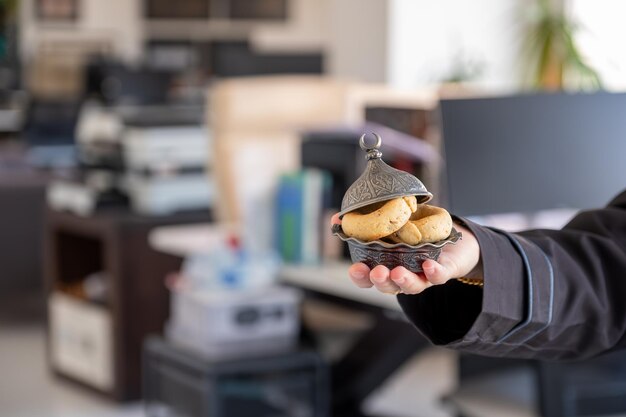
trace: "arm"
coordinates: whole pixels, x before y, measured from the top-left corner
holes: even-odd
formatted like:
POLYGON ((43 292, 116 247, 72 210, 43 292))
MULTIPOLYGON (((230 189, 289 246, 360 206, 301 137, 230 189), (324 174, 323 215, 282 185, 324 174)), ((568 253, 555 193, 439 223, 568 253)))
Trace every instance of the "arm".
MULTIPOLYGON (((470 269, 438 264, 434 267, 441 275, 433 281, 425 267, 426 275, 413 277, 427 283, 418 295, 398 295, 398 301, 409 318, 423 334, 436 344, 484 355, 552 359, 567 359, 588 357, 626 345, 626 204, 626 191, 609 204, 607 208, 579 213, 563 230, 538 230, 512 234, 465 222, 465 226, 472 232, 480 248, 484 289, 469 287, 454 281, 431 287, 430 284, 461 276, 470 269)), ((388 274, 390 282, 394 282, 396 268, 388 274)), ((370 273, 372 282, 376 279, 375 269, 370 273)), ((351 271, 361 268, 356 264, 351 271)))

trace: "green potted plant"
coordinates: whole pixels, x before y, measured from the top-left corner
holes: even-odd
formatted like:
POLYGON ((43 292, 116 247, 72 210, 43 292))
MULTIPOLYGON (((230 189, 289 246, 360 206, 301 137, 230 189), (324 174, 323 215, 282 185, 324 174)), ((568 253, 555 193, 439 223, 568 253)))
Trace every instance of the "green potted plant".
POLYGON ((529 78, 531 87, 550 90, 577 89, 597 89, 602 87, 601 79, 596 70, 586 63, 575 41, 575 34, 581 28, 574 20, 565 13, 562 3, 549 0, 537 0, 527 21, 525 45, 529 67, 529 78))

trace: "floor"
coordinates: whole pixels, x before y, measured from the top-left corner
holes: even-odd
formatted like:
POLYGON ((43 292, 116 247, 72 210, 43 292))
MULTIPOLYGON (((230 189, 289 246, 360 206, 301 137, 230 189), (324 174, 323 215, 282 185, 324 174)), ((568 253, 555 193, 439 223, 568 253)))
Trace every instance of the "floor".
POLYGON ((140 404, 133 404, 121 407, 114 406, 105 400, 70 384, 56 379, 49 373, 45 363, 44 336, 43 326, 35 324, 16 324, 0 326, 0 367, 3 377, 0 381, 0 416, 15 417, 139 417, 144 415, 140 404))
MULTIPOLYGON (((536 417, 533 376, 530 370, 519 369, 481 380, 474 380, 446 401, 441 400, 456 389, 456 353, 445 349, 432 348, 419 353, 369 397, 363 408, 367 414, 390 417, 454 417, 459 407, 467 417, 536 417)), ((143 405, 139 402, 123 405, 114 404, 89 391, 53 377, 46 366, 45 347, 45 332, 41 300, 35 299, 28 301, 33 306, 26 309, 23 301, 18 302, 20 315, 6 313, 13 310, 4 299, 0 305, 0 417, 144 417, 143 405)))
MULTIPOLYGON (((10 417, 139 417, 144 415, 141 404, 137 403, 121 406, 115 405, 90 392, 55 378, 49 373, 45 363, 45 332, 42 324, 23 323, 0 325, 0 368, 4 377, 0 381, 0 415, 10 417)), ((453 415, 451 408, 443 404, 439 398, 452 390, 455 383, 454 378, 455 354, 441 349, 432 349, 416 356, 389 381, 369 398, 365 406, 366 410, 372 414, 399 417, 407 416, 448 417, 453 415)), ((491 407, 481 404, 478 393, 470 393, 467 399, 478 412, 477 416, 491 416, 530 417, 534 415, 526 406, 509 401, 499 405, 490 399, 491 407)), ((515 377, 503 385, 519 387, 520 383, 528 385, 529 381, 515 377)))

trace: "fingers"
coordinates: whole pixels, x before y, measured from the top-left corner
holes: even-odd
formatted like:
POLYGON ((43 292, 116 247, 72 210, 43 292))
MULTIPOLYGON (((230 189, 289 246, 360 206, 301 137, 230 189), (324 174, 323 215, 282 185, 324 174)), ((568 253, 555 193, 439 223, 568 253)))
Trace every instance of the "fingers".
POLYGON ((396 294, 401 290, 399 286, 394 283, 390 278, 390 272, 388 268, 382 265, 379 265, 372 269, 369 276, 371 283, 373 283, 377 290, 383 293, 387 293, 396 294))
POLYGON ((391 279, 396 286, 400 288, 401 292, 407 294, 417 294, 421 292, 432 285, 432 283, 401 266, 398 266, 391 271, 390 276, 391 279))
POLYGON ((371 282, 369 277, 370 273, 370 269, 363 263, 356 263, 350 267, 348 272, 350 277, 354 284, 361 288, 369 288, 373 286, 373 283, 371 282))
POLYGON ((337 213, 333 215, 331 219, 331 225, 337 224, 341 224, 341 219, 339 217, 339 213, 337 213))
POLYGON ((349 275, 354 284, 361 288, 372 288, 374 285, 379 292, 395 294, 399 292, 406 294, 419 294, 427 288, 433 285, 438 285, 447 282, 452 276, 455 266, 448 260, 444 259, 441 260, 443 264, 430 260, 425 261, 422 266, 424 270, 424 274, 416 274, 400 266, 395 268, 391 271, 385 266, 379 265, 371 270, 363 263, 357 263, 352 265, 349 269, 349 275))
POLYGON ((441 256, 439 262, 431 260, 424 261, 422 265, 423 273, 418 275, 400 266, 395 268, 391 271, 385 266, 379 265, 371 270, 363 263, 357 263, 352 265, 349 270, 350 277, 354 284, 361 288, 370 288, 374 285, 378 291, 385 293, 390 293, 395 294, 399 292, 406 294, 419 294, 430 286, 443 284, 453 278, 458 278, 458 267, 450 257, 445 256, 441 256))
POLYGON ((368 288, 375 286, 378 291, 385 293, 396 293, 400 291, 400 288, 391 281, 389 277, 390 274, 389 269, 381 265, 376 266, 372 271, 363 263, 355 263, 349 269, 349 275, 354 284, 361 288, 368 288))
POLYGON ((431 283, 435 285, 443 284, 450 279, 459 277, 457 276, 458 266, 448 257, 442 256, 438 262, 431 260, 427 260, 423 262, 422 266, 426 279, 431 283))

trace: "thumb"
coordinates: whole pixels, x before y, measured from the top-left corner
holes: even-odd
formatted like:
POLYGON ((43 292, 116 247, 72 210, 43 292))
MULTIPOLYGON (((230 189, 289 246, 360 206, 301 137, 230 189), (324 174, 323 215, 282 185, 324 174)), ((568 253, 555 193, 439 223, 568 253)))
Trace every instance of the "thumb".
POLYGON ((457 278, 458 272, 458 267, 450 258, 444 255, 438 261, 431 260, 427 260, 423 262, 422 266, 424 274, 427 280, 435 285, 445 284, 444 283, 453 278, 457 278))

